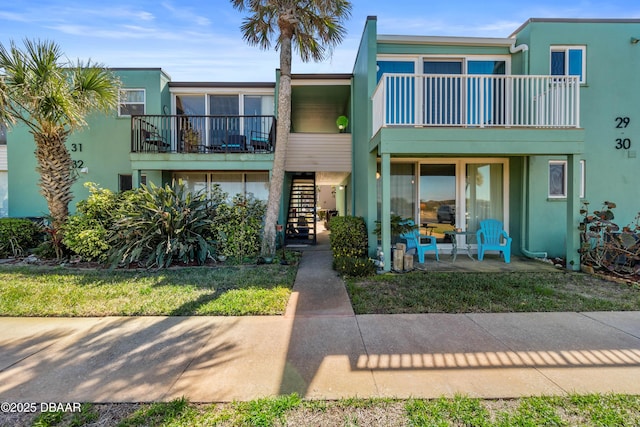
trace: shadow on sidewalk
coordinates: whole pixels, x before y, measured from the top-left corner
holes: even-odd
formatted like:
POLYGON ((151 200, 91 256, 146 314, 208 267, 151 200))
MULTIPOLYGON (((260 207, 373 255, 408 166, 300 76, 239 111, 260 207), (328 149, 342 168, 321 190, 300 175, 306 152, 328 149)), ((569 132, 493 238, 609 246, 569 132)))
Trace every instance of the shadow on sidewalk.
MULTIPOLYGON (((223 334, 234 326, 233 322, 221 325, 194 317, 133 317, 129 318, 51 319, 44 323, 40 322, 28 339, 20 338, 3 340, 0 373, 0 400, 51 402, 68 401, 113 402, 155 401, 163 399, 167 391, 189 366, 196 355, 209 361, 199 369, 205 369, 226 364, 235 357, 235 344, 231 341, 219 343, 215 346, 205 345, 213 334, 223 334)), ((25 324, 25 320, 16 318, 16 326, 25 324)), ((10 325, 13 319, 3 319, 3 324, 10 325)))
MULTIPOLYGON (((507 313, 388 315, 354 315, 343 282, 331 268, 331 253, 324 234, 318 246, 304 252, 287 314, 293 321, 279 394, 296 393, 303 397, 333 399, 356 396, 435 397, 462 393, 491 398, 574 392, 639 392, 638 383, 629 379, 640 374, 640 332, 634 324, 635 319, 640 319, 640 313, 614 313, 588 316, 581 313, 507 313)), ((495 264, 459 259, 456 267, 477 268, 495 264)), ((523 263, 522 268, 549 268, 543 263, 523 263)))
MULTIPOLYGON (((286 359, 280 390, 280 394, 296 393, 304 397, 343 397, 357 395, 360 384, 354 382, 352 367, 356 366, 358 359, 365 351, 350 300, 343 281, 332 268, 332 256, 329 243, 329 232, 324 230, 318 234, 316 246, 303 249, 303 254, 290 301, 285 316, 293 319, 286 359), (326 391, 331 389, 338 393, 334 396, 326 391)), ((373 382, 367 386, 372 392, 373 382)), ((364 373, 362 380, 371 375, 364 373)))

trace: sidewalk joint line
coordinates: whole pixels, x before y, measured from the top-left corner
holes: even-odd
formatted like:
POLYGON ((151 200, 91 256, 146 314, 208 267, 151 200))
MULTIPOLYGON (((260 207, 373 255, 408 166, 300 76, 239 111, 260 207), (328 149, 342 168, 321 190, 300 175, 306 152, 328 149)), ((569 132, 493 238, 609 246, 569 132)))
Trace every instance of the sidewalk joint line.
POLYGON ((640 339, 640 336, 634 334, 627 331, 621 329, 602 320, 594 318, 595 317, 589 316, 587 313, 589 312, 579 312, 576 314, 579 314, 589 319, 609 328, 611 328, 636 339, 640 339))
MULTIPOLYGON (((511 351, 515 352, 519 351, 510 346, 505 342, 495 335, 489 330, 477 322, 465 312, 464 316, 468 319, 474 324, 478 327, 503 345, 511 351)), ((563 387, 557 382, 544 373, 536 366, 523 366, 522 369, 532 369, 560 390, 567 395, 571 393, 563 387)))
MULTIPOLYGON (((358 315, 354 315, 355 320, 358 331, 363 347, 367 360, 370 358, 370 355, 365 342, 359 322, 358 318, 359 316, 358 315)), ((376 378, 373 367, 368 369, 369 370, 375 389, 376 394, 380 397, 380 390, 376 380, 376 378)))

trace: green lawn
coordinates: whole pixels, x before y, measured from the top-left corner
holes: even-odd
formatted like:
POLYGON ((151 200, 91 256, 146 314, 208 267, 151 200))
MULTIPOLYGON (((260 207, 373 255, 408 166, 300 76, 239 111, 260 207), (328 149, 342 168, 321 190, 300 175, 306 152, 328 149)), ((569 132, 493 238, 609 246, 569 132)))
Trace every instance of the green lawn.
POLYGON ((262 265, 207 268, 203 267, 177 268, 157 271, 85 270, 62 268, 1 266, 0 271, 0 316, 98 316, 171 315, 271 315, 284 313, 297 270, 297 266, 262 265))
MULTIPOLYGON (((81 413, 47 413, 36 416, 24 414, 21 425, 42 426, 80 426, 91 425, 196 427, 201 426, 324 426, 462 426, 486 427, 539 426, 640 426, 640 396, 609 394, 592 394, 560 397, 537 397, 503 400, 487 400, 458 396, 454 398, 397 400, 391 399, 345 399, 337 401, 305 401, 294 395, 225 404, 194 404, 182 399, 162 403, 144 404, 85 404, 81 413)), ((0 413, 0 425, 3 420, 0 413)))
POLYGON ((507 312, 590 311, 611 311, 640 310, 640 287, 606 281, 582 273, 554 272, 451 273, 439 272, 414 272, 406 274, 388 274, 362 279, 347 279, 347 288, 356 314, 426 313, 507 312))
MULTIPOLYGON (((297 266, 262 265, 258 266, 239 266, 175 268, 157 271, 137 270, 84 270, 68 268, 0 266, 0 316, 83 316, 186 315, 276 315, 284 312, 295 278, 297 266)), ((348 279, 347 286, 356 314, 389 313, 426 313, 581 311, 640 310, 640 287, 606 281, 580 273, 554 272, 470 273, 415 272, 406 274, 386 274, 363 279, 348 279)))

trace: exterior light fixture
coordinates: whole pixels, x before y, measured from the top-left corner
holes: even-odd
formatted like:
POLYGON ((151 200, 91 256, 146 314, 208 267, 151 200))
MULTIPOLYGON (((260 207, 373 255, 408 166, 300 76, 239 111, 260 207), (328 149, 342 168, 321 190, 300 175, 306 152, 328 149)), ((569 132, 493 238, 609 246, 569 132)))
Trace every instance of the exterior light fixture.
POLYGON ((343 115, 341 116, 339 116, 336 121, 336 124, 339 130, 342 132, 347 128, 349 122, 347 117, 343 115))

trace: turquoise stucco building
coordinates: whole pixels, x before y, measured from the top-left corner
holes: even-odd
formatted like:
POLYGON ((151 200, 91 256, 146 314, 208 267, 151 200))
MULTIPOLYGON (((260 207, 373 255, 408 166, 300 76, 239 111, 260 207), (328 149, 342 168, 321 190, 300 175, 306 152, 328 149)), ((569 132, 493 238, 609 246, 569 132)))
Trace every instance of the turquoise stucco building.
MULTIPOLYGON (((378 245, 388 252, 392 241, 389 224, 392 213, 411 218, 435 235, 439 249, 446 253, 452 244, 443 231, 458 229, 475 233, 482 218, 499 218, 513 239, 513 255, 565 257, 571 270, 579 268, 578 231, 581 204, 588 199, 592 211, 607 199, 617 203, 616 215, 621 225, 631 222, 640 208, 639 162, 637 152, 640 117, 637 97, 640 93, 640 19, 530 19, 507 38, 378 35, 376 17, 367 18, 351 74, 292 75, 292 126, 285 168, 287 172, 280 222, 294 231, 302 217, 312 220, 317 211, 327 209, 364 217, 370 231, 370 250, 372 257, 378 245), (381 242, 372 232, 378 220, 383 224, 381 242), (348 126, 339 129, 336 118, 348 116, 348 126)), ((278 83, 277 69, 272 82, 175 82, 161 69, 114 69, 124 83, 123 102, 117 115, 91 117, 89 129, 73 135, 68 143, 80 177, 74 188, 75 202, 88 196, 83 183, 89 181, 120 191, 149 181, 158 184, 181 178, 193 190, 207 189, 215 183, 231 194, 246 192, 265 199, 272 167, 278 83)), ((17 128, 7 133, 9 216, 42 216, 47 206, 38 192, 33 141, 25 129, 17 128)), ((314 240, 314 227, 307 233, 288 234, 289 239, 314 240)))

